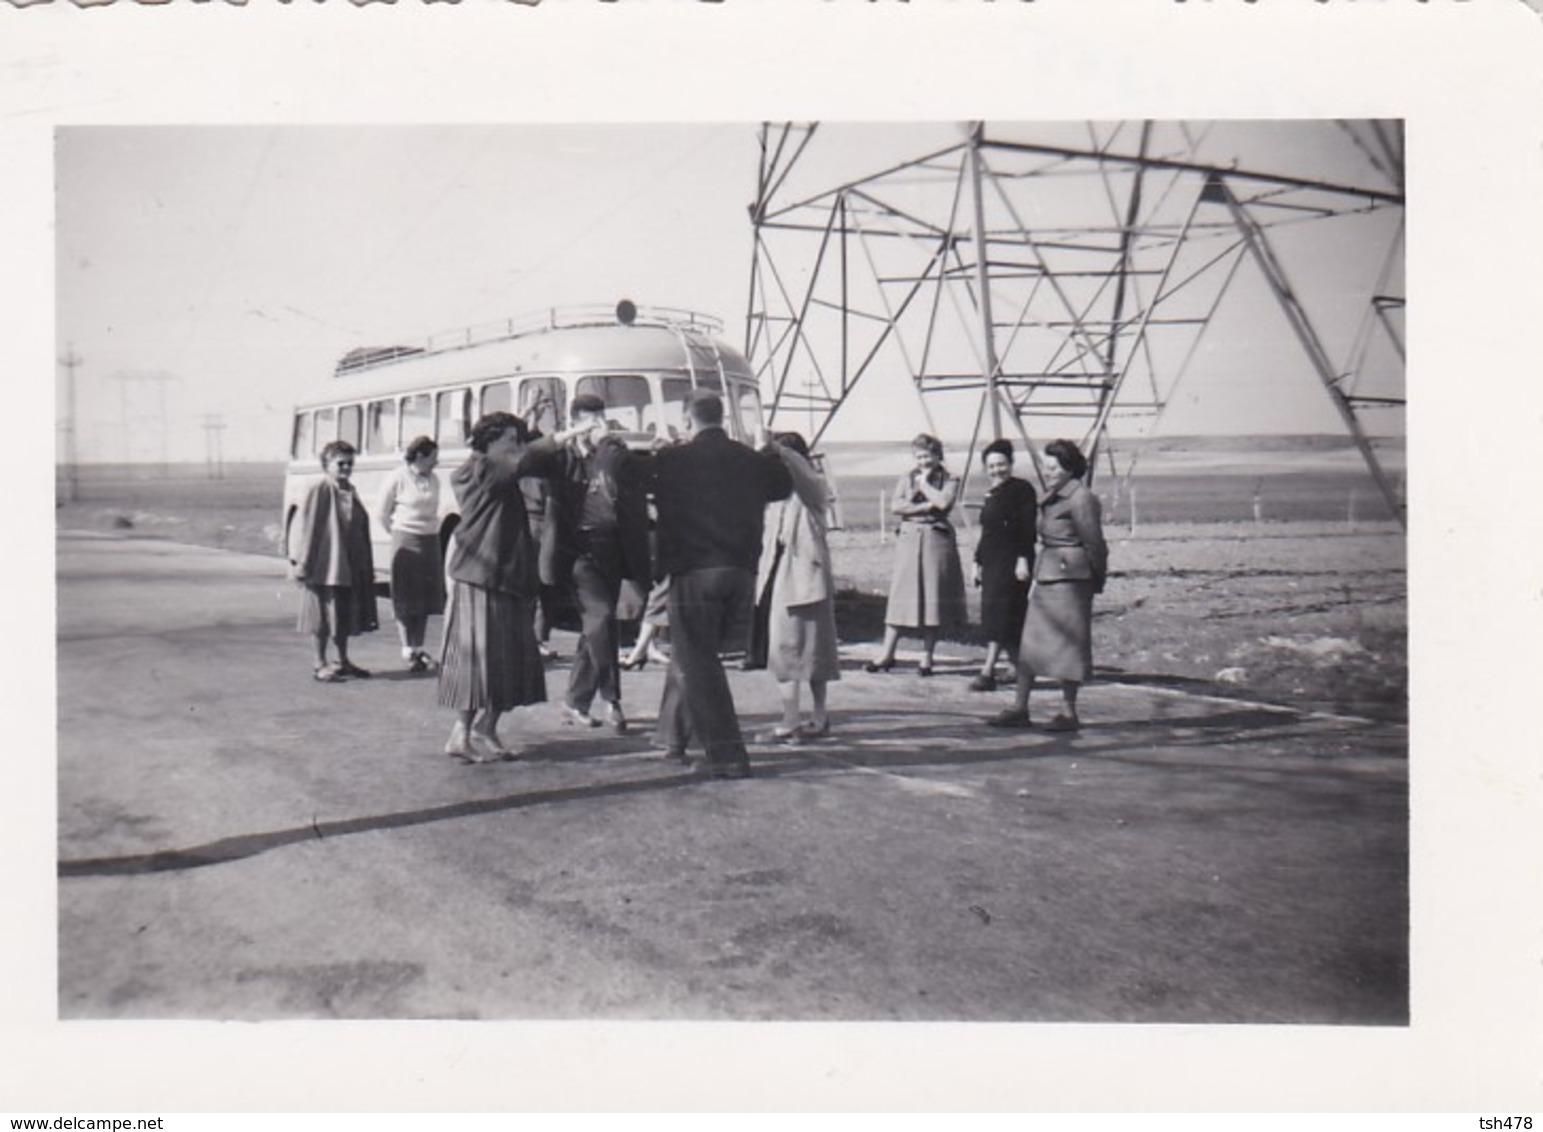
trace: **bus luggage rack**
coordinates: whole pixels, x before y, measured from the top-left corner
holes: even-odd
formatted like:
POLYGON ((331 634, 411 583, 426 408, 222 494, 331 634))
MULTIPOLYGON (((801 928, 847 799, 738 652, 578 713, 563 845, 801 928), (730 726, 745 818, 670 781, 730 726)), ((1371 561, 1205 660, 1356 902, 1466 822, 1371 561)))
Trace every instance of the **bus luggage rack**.
POLYGON ((499 321, 431 335, 419 345, 400 345, 361 348, 350 351, 336 366, 335 375, 359 372, 408 357, 446 352, 555 330, 612 327, 620 325, 660 327, 676 331, 721 336, 724 327, 720 320, 700 313, 676 308, 634 306, 632 318, 624 325, 615 306, 591 304, 544 309, 499 321))

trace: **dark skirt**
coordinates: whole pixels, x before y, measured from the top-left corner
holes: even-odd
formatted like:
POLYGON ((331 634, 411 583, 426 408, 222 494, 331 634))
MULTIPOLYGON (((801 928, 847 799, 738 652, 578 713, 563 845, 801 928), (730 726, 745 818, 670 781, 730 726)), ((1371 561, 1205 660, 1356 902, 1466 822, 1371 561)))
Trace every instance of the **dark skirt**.
POLYGON ((323 634, 335 638, 355 636, 379 628, 373 586, 343 587, 302 583, 297 628, 300 632, 311 635, 323 634))
POLYGON ((452 580, 445 621, 437 701, 440 706, 464 711, 501 710, 547 701, 544 671, 535 636, 532 600, 452 580))
POLYGON ((1094 585, 1092 581, 1068 580, 1050 582, 1036 581, 1031 588, 1017 660, 1018 667, 1032 675, 1065 681, 1086 682, 1092 674, 1091 622, 1094 585))
POLYGON ((981 565, 981 623, 984 639, 1014 651, 1019 645, 1028 602, 1029 582, 1019 580, 1014 573, 1015 561, 987 562, 981 565))
POLYGON ((951 527, 903 521, 897 536, 895 559, 884 623, 899 628, 953 628, 963 625, 966 619, 963 577, 954 532, 951 527))
POLYGON ((392 554, 390 574, 391 596, 394 615, 399 619, 429 616, 443 612, 446 600, 443 556, 437 535, 420 535, 394 531, 392 535, 392 554))

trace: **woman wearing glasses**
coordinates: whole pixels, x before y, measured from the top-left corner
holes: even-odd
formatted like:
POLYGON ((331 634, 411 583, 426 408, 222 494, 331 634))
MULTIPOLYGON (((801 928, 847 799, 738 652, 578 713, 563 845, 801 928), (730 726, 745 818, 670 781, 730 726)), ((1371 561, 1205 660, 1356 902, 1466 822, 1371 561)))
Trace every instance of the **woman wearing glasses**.
POLYGON ((337 684, 347 677, 368 677, 371 673, 353 664, 348 657, 348 638, 378 628, 369 518, 350 481, 357 451, 347 441, 332 441, 323 448, 320 459, 326 476, 311 486, 290 529, 288 552, 291 577, 303 586, 298 629, 313 636, 315 643, 314 680, 337 684), (329 637, 335 648, 338 662, 329 664, 327 651, 329 637))

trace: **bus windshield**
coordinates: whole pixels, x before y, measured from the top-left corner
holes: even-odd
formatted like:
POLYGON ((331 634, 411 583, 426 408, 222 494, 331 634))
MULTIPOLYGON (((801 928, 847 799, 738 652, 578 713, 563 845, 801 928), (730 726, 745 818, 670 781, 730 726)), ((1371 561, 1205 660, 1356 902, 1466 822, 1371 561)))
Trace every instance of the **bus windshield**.
POLYGON ((616 430, 639 433, 656 432, 654 415, 649 387, 646 378, 636 375, 586 375, 577 382, 575 396, 588 394, 600 397, 606 405, 607 426, 616 430))

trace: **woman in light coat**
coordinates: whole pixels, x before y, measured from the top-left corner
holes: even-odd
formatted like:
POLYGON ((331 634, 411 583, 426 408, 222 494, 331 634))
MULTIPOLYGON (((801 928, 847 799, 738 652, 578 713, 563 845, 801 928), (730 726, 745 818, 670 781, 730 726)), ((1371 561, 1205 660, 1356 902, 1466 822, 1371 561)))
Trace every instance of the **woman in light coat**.
POLYGON ((912 441, 913 470, 897 482, 892 495, 891 513, 899 517, 894 564, 885 616, 886 630, 880 658, 864 665, 868 672, 885 672, 893 667, 899 638, 904 631, 920 632, 924 654, 916 673, 927 678, 933 674, 934 647, 940 631, 963 625, 966 618, 963 578, 955 531, 949 516, 957 500, 960 483, 943 465, 943 446, 937 438, 921 433, 912 441))
POLYGON ((826 512, 829 500, 829 488, 810 458, 806 442, 798 433, 777 433, 770 446, 789 471, 795 488, 790 498, 768 505, 755 593, 767 599, 767 666, 778 682, 784 715, 769 737, 779 743, 830 735, 826 698, 827 684, 840 678, 834 606, 834 587, 827 539, 826 512), (806 682, 811 690, 812 712, 808 722, 800 721, 800 690, 806 682))
POLYGON ((1092 674, 1091 626, 1093 597, 1104 590, 1109 555, 1103 533, 1100 501, 1083 482, 1088 460, 1070 440, 1055 440, 1046 446, 1043 464, 1047 487, 1040 505, 1039 536, 1040 542, 1017 659, 1018 675, 1014 705, 988 721, 993 727, 1030 727, 1029 696, 1036 677, 1052 678, 1059 682, 1065 709, 1046 725, 1046 730, 1071 732, 1081 728, 1076 706, 1078 691, 1092 674))
POLYGON ((290 528, 287 551, 291 577, 302 586, 298 629, 314 638, 316 663, 313 672, 316 681, 335 684, 347 677, 369 678, 370 672, 351 662, 348 651, 349 638, 379 628, 374 591, 374 573, 368 514, 350 481, 357 451, 347 441, 332 441, 324 447, 319 457, 326 476, 311 486, 290 528), (327 661, 327 639, 332 639, 339 660, 334 665, 327 661))

